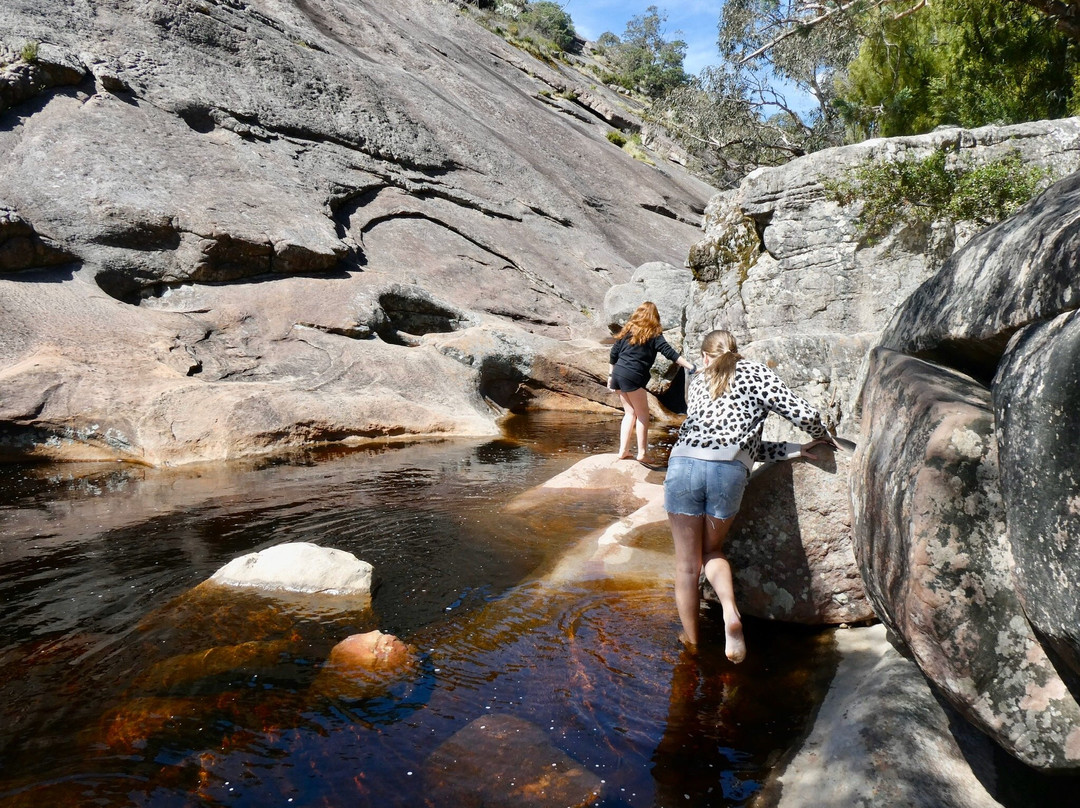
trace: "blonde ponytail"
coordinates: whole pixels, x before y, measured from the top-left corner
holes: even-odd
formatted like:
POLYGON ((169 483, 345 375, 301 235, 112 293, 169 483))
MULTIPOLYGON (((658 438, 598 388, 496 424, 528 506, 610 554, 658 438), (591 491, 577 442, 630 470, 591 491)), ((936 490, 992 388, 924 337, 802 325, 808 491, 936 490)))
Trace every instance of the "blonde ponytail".
POLYGON ((710 397, 715 400, 725 392, 735 372, 737 361, 743 357, 737 352, 737 346, 734 336, 727 330, 714 330, 706 335, 702 343, 702 353, 710 358, 710 362, 703 371, 709 389, 710 397))

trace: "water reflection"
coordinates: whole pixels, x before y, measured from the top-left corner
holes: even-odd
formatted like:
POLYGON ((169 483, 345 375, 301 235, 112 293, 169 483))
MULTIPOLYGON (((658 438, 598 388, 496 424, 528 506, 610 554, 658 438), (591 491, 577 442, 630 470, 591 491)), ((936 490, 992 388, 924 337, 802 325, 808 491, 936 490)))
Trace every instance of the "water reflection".
MULTIPOLYGON (((511 422, 504 440, 431 442, 361 450, 323 450, 241 464, 168 472, 110 466, 18 467, 0 483, 0 596, 5 604, 0 662, 0 803, 131 805, 425 805, 425 762, 452 735, 485 715, 508 714, 541 729, 553 746, 603 781, 597 805, 741 805, 749 798, 775 758, 798 732, 817 690, 811 672, 828 670, 828 637, 769 626, 749 627, 753 661, 733 670, 717 649, 692 659, 681 654, 669 582, 646 576, 551 583, 542 574, 577 543, 627 510, 617 499, 583 498, 551 512, 511 514, 502 509, 514 496, 596 451, 611 450, 616 420, 552 416, 511 422), (346 550, 376 566, 376 586, 371 611, 310 615, 259 597, 210 598, 189 591, 232 557, 287 541, 309 541, 346 550), (348 691, 326 686, 319 673, 332 645, 345 636, 375 628, 394 633, 417 648, 418 665, 376 688, 348 691)), ((649 548, 669 550, 659 538, 649 548)))

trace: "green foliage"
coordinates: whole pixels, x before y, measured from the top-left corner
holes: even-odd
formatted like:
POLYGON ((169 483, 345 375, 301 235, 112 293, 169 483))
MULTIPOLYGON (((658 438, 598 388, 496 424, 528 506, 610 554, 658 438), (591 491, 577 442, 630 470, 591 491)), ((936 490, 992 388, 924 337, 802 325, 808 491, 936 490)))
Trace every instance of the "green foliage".
POLYGON ((563 10, 558 4, 549 0, 541 0, 537 2, 530 2, 520 16, 521 23, 531 27, 543 37, 553 42, 562 50, 568 50, 572 47, 575 37, 575 30, 570 15, 563 10))
POLYGON ((23 46, 20 52, 20 56, 23 61, 27 63, 37 62, 39 45, 38 41, 28 40, 23 46))
POLYGON ((612 49, 617 47, 621 42, 618 36, 611 32, 603 32, 598 38, 595 43, 596 48, 601 55, 605 54, 612 49))
POLYGON ((828 197, 846 206, 862 200, 863 207, 858 219, 859 228, 870 241, 878 240, 899 224, 945 220, 974 222, 985 226, 1001 220, 1012 213, 1046 186, 1050 179, 1050 172, 1042 167, 1025 164, 1017 151, 1003 158, 975 165, 967 165, 957 160, 950 161, 946 151, 936 150, 926 158, 885 162, 871 160, 847 172, 842 179, 823 182, 828 197))
POLYGON ((838 110, 849 126, 851 137, 888 136, 926 132, 943 123, 971 127, 994 123, 1004 124, 1065 116, 1077 107, 1075 85, 1080 79, 1080 45, 1056 31, 1050 19, 1026 6, 1007 0, 952 0, 948 3, 936 3, 899 19, 890 14, 864 15, 863 22, 868 33, 839 88, 838 110))
MULTIPOLYGON (((746 83, 760 89, 757 95, 766 96, 794 115, 784 96, 791 85, 816 100, 817 108, 812 115, 828 125, 832 124, 832 102, 835 95, 835 78, 857 54, 862 34, 855 13, 834 14, 824 23, 809 25, 809 21, 820 17, 827 4, 808 3, 801 0, 726 0, 718 26, 718 45, 721 55, 731 70, 746 83)), ((801 115, 805 123, 810 123, 808 115, 801 115)))
POLYGON ((783 99, 761 82, 761 78, 723 66, 705 69, 689 83, 669 93, 655 106, 653 119, 667 128, 687 151, 698 160, 714 185, 722 188, 733 187, 749 172, 760 166, 774 166, 817 149, 837 144, 839 139, 834 121, 817 112, 801 115, 785 107, 783 99))
POLYGON ((654 5, 649 6, 645 14, 631 18, 621 39, 610 32, 605 32, 597 41, 598 46, 612 65, 611 83, 642 92, 651 98, 658 98, 667 92, 686 83, 689 78, 682 67, 688 45, 682 40, 666 40, 663 29, 667 16, 654 5))
POLYGON ((615 145, 621 148, 627 144, 627 138, 622 133, 616 130, 612 130, 607 133, 606 136, 609 141, 615 145))
POLYGON ((546 0, 531 2, 527 0, 503 0, 503 2, 466 0, 465 7, 474 7, 473 17, 482 25, 514 46, 549 64, 566 58, 566 51, 573 48, 576 36, 571 17, 557 3, 546 0))

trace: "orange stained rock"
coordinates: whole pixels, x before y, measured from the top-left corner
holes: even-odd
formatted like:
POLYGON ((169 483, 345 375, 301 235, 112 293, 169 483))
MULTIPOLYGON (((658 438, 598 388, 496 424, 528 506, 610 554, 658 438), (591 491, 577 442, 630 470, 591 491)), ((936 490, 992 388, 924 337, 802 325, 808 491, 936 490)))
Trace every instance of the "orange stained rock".
POLYGON ((369 671, 373 670, 394 671, 411 666, 414 661, 414 650, 394 635, 383 633, 377 629, 366 633, 351 635, 334 646, 330 653, 329 664, 340 671, 345 672, 352 670, 369 671))

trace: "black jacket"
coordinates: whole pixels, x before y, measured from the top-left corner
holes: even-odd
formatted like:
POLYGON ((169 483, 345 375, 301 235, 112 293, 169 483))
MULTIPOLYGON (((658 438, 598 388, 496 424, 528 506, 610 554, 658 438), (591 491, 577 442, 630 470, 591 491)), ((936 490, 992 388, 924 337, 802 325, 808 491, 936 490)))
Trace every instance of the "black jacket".
POLYGON ((649 380, 651 368, 658 352, 673 362, 677 361, 680 355, 660 334, 648 341, 638 345, 631 345, 628 337, 624 337, 615 342, 610 351, 609 362, 613 367, 613 374, 635 384, 639 387, 645 387, 649 380))

